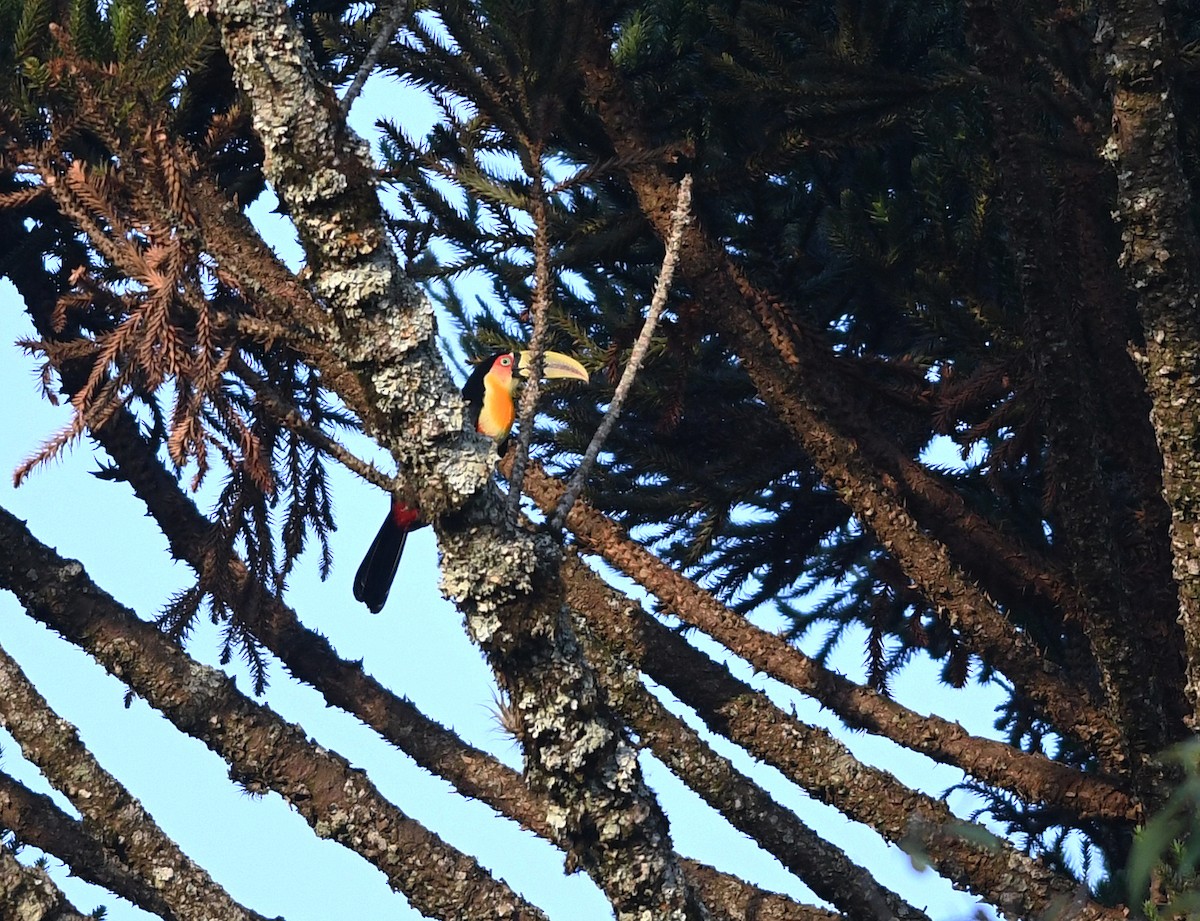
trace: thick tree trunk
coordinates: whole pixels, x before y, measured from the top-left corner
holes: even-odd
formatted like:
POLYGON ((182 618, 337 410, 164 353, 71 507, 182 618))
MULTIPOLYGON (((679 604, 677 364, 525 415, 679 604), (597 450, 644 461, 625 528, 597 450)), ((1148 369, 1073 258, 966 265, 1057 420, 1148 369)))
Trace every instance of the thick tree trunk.
POLYGON ((516 531, 492 482, 488 450, 462 428, 461 404, 436 351, 432 312, 389 251, 365 146, 349 132, 331 89, 320 81, 299 29, 285 5, 234 0, 194 0, 191 11, 214 15, 237 80, 253 101, 254 124, 268 151, 265 172, 289 210, 306 253, 314 288, 329 308, 337 328, 332 353, 359 378, 369 403, 367 419, 415 489, 423 515, 434 524, 442 548, 442 591, 462 608, 470 635, 480 644, 519 717, 529 778, 554 804, 550 824, 573 865, 585 868, 604 889, 620 918, 703 919, 708 913, 686 882, 671 844, 666 817, 642 779, 635 752, 624 740, 620 724, 606 708, 571 630, 563 603, 555 545, 516 531))
MULTIPOLYGON (((1200 241, 1193 218, 1194 196, 1181 167, 1172 75, 1164 62, 1177 58, 1160 3, 1150 0, 1117 0, 1100 5, 1105 24, 1098 33, 1110 78, 1114 132, 1104 152, 1114 163, 1118 179, 1118 211, 1125 246, 1122 261, 1139 308, 1145 339, 1144 352, 1138 355, 1153 405, 1151 417, 1163 459, 1163 491, 1171 513, 1170 535, 1174 574, 1179 594, 1179 614, 1186 642, 1187 693, 1192 706, 1192 730, 1200 729, 1200 398, 1200 241)), ((1161 655, 1176 655, 1176 650, 1161 649, 1161 655)))

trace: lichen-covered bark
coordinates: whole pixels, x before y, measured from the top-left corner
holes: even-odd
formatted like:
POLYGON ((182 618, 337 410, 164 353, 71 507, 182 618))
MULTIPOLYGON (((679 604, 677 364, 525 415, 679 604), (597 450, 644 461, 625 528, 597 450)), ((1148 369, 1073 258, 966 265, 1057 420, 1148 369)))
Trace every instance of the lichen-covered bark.
POLYGON ((1137 354, 1152 401, 1151 417, 1163 461, 1163 492, 1171 512, 1170 533, 1174 575, 1179 594, 1179 615, 1186 643, 1187 694, 1192 707, 1192 730, 1200 728, 1200 399, 1200 276, 1200 243, 1192 216, 1195 202, 1180 163, 1178 131, 1175 124, 1171 61, 1177 55, 1164 20, 1162 5, 1151 0, 1111 0, 1100 6, 1104 22, 1098 34, 1110 83, 1114 128, 1105 152, 1115 166, 1118 184, 1117 207, 1124 246, 1121 262, 1135 297, 1144 332, 1144 354, 1137 354))
POLYGON ((307 257, 312 289, 330 310, 328 323, 315 331, 358 378, 370 402, 367 421, 420 490, 422 508, 429 517, 462 505, 488 478, 487 449, 463 429, 461 402, 435 346, 433 308, 402 272, 388 244, 366 146, 346 126, 331 88, 314 78, 315 66, 301 35, 282 4, 231 3, 191 3, 192 13, 215 13, 221 27, 222 42, 240 84, 254 104, 255 126, 267 151, 265 170, 277 193, 286 202, 307 257))
POLYGON ((571 634, 557 585, 555 547, 505 526, 504 505, 491 481, 487 453, 477 439, 463 433, 459 401, 436 352, 431 309, 402 272, 388 248, 364 146, 349 133, 329 86, 322 84, 300 33, 284 4, 236 0, 193 0, 190 10, 214 15, 237 79, 253 103, 254 123, 267 151, 266 174, 291 214, 307 256, 314 286, 337 324, 337 340, 329 346, 359 378, 375 412, 368 417, 381 442, 391 450, 415 489, 423 514, 434 523, 442 546, 442 590, 464 610, 469 631, 482 648, 521 718, 529 778, 553 801, 551 824, 572 861, 596 878, 621 918, 702 918, 707 913, 686 884, 671 846, 665 815, 642 780, 635 756, 596 693, 593 678, 571 634))
POLYGON ((544 792, 551 804, 547 820, 567 855, 568 868, 583 867, 604 889, 619 919, 707 917, 705 907, 692 894, 673 855, 665 816, 642 779, 635 748, 625 739, 620 724, 605 703, 570 625, 558 573, 557 550, 545 536, 511 541, 497 547, 479 543, 469 532, 450 530, 440 536, 447 557, 442 570, 443 591, 465 611, 469 630, 488 658, 519 724, 518 735, 526 755, 526 772, 534 789, 544 792), (497 566, 501 572, 530 571, 527 583, 496 577, 497 566), (526 567, 510 565, 524 553, 530 556, 526 567))
MULTIPOLYGON (((90 827, 66 814, 48 797, 34 792, 4 773, 0 773, 0 826, 11 831, 21 843, 35 847, 62 861, 71 868, 72 875, 107 889, 167 921, 180 921, 184 916, 176 913, 155 887, 132 870, 113 849, 107 848, 90 827)), ((219 906, 213 904, 211 909, 216 912, 219 906)))
POLYGON ((0 508, 0 539, 7 551, 0 558, 0 587, 13 591, 28 613, 83 649, 183 731, 205 743, 231 765, 231 774, 248 789, 279 792, 305 819, 319 836, 332 839, 357 852, 383 871, 392 887, 405 895, 416 909, 432 917, 464 919, 544 919, 544 915, 465 855, 450 846, 389 803, 367 779, 340 756, 311 744, 299 727, 286 723, 269 709, 246 698, 226 675, 192 660, 152 626, 143 622, 94 585, 77 562, 65 560, 34 538, 20 520, 0 508))
MULTIPOLYGON (((922 715, 821 665, 779 636, 759 629, 624 535, 619 527, 583 503, 577 503, 568 519, 568 526, 586 550, 594 553, 649 591, 677 616, 706 633, 765 674, 813 697, 851 727, 876 733, 939 761, 959 768, 985 782, 1017 794, 1028 801, 1056 806, 1081 817, 1112 818, 1134 821, 1141 814, 1137 803, 1124 790, 1096 775, 1085 774, 1038 754, 1028 754, 994 740, 972 736, 959 724, 931 715, 922 715)), ((527 475, 527 494, 546 512, 555 508, 563 487, 535 465, 527 475)))
POLYGON ((1061 876, 975 824, 958 819, 942 801, 905 786, 889 772, 863 764, 827 732, 787 714, 672 631, 644 613, 636 603, 622 597, 580 563, 565 569, 573 603, 604 643, 620 651, 636 667, 696 712, 709 728, 780 771, 817 800, 870 827, 887 840, 918 853, 952 884, 975 894, 1014 917, 1038 917, 1044 912, 1059 919, 1117 919, 1122 915, 1077 895, 1074 881, 1061 876))
MULTIPOLYGON (((582 564, 576 559, 566 561, 568 600, 578 614, 579 631, 591 661, 606 663, 597 670, 609 700, 620 711, 640 743, 713 808, 808 885, 818 897, 830 903, 853 921, 929 921, 926 915, 877 882, 868 871, 851 861, 846 853, 823 838, 706 744, 698 733, 673 714, 643 686, 638 669, 617 650, 600 641, 588 627, 584 611, 594 611, 597 606, 616 601, 584 590, 590 580, 570 577, 582 564)), ((625 613, 615 609, 614 617, 625 613)))
POLYGON ((186 857, 133 796, 100 765, 80 741, 74 727, 56 715, 26 677, 15 661, 0 647, 0 724, 11 733, 25 755, 104 837, 109 847, 119 847, 125 863, 147 882, 154 886, 182 921, 265 921, 264 917, 238 904, 199 866, 186 857))
POLYGON ((41 868, 21 865, 7 848, 0 847, 0 916, 8 921, 91 921, 71 904, 46 873, 41 868))

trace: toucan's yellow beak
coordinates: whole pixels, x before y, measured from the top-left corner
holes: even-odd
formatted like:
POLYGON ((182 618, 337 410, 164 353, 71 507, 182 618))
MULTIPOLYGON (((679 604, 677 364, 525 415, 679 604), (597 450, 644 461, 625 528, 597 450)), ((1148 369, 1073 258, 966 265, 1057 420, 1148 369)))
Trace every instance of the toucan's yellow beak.
MULTIPOLYGON (((559 379, 568 378, 587 382, 591 379, 587 371, 579 361, 565 354, 547 350, 543 354, 543 377, 549 379, 559 379)), ((528 377, 532 361, 532 354, 527 351, 522 351, 519 356, 518 373, 524 377, 528 377)))

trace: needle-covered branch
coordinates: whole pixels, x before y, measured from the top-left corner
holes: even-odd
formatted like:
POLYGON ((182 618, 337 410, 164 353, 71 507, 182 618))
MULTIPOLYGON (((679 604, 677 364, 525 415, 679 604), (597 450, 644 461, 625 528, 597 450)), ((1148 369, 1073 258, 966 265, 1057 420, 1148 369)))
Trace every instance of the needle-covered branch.
MULTIPOLYGON (((265 917, 240 905, 199 866, 182 853, 174 841, 167 836, 135 797, 97 762, 79 738, 75 728, 55 713, 8 654, 0 647, 0 724, 11 733, 25 755, 107 841, 110 847, 120 846, 125 863, 140 879, 154 886, 181 921, 265 921, 265 917)), ((21 537, 9 531, 5 542, 21 537)), ((0 574, 0 586, 11 588, 0 574)))
MULTIPOLYGON (((716 600, 712 595, 674 570, 643 547, 628 538, 617 525, 585 504, 577 502, 566 522, 585 550, 598 555, 659 599, 673 614, 702 631, 760 671, 814 698, 853 728, 875 733, 969 774, 993 786, 1016 793, 1030 801, 1048 803, 1078 816, 1134 821, 1140 810, 1129 794, 1096 775, 1085 774, 1037 754, 1027 754, 995 740, 970 735, 960 724, 932 715, 922 715, 873 690, 857 684, 822 665, 780 637, 760 629, 716 600)), ((558 505, 563 486, 536 466, 529 474, 527 494, 547 513, 558 505)))
MULTIPOLYGON (((1106 713, 1087 701, 1088 687, 1071 685, 1062 669, 1053 665, 1028 635, 1009 622, 995 601, 968 576, 945 545, 920 526, 896 489, 841 425, 848 418, 830 380, 808 352, 799 352, 791 331, 775 324, 772 300, 743 277, 730 258, 696 223, 686 227, 679 269, 696 299, 712 308, 707 312, 715 328, 728 335, 760 397, 771 407, 819 469, 825 482, 896 560, 944 621, 961 635, 972 648, 1002 671, 1044 712, 1056 728, 1092 746, 1110 769, 1117 770, 1126 761, 1121 734, 1106 713)), ((633 155, 645 132, 614 72, 607 39, 601 35, 581 64, 587 95, 600 112, 617 153, 633 155)), ((661 167, 632 159, 626 171, 642 210, 661 239, 669 234, 674 185, 661 167)))
POLYGON ((366 481, 388 492, 396 488, 397 484, 395 478, 385 474, 373 464, 356 456, 340 443, 312 425, 294 404, 272 387, 268 381, 241 362, 235 362, 234 372, 254 391, 256 400, 281 424, 295 431, 311 444, 366 481))
POLYGON ((298 727, 285 722, 269 709, 246 698, 225 674, 195 662, 149 624, 143 622, 92 583, 78 563, 64 559, 35 539, 21 521, 0 509, 0 538, 9 551, 0 558, 0 586, 13 592, 29 614, 79 646, 186 733, 202 741, 229 763, 233 774, 250 789, 277 791, 301 814, 319 836, 336 841, 360 854, 384 872, 390 885, 424 913, 436 918, 475 919, 541 919, 545 916, 477 864, 401 812, 341 756, 312 744, 298 727))

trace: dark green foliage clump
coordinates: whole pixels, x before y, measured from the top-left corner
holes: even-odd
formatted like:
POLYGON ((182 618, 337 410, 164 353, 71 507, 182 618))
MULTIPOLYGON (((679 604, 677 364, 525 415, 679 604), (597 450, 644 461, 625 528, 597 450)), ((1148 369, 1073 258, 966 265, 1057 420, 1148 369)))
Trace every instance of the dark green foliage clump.
MULTIPOLYGON (((1046 387, 1047 303, 1083 305, 1096 266, 1114 266, 1119 242, 1095 192, 1105 181, 1094 151, 1108 117, 1101 72, 1090 52, 1098 24, 1094 9, 1020 5, 998 16, 1001 32, 984 34, 978 9, 951 2, 912 4, 875 0, 781 5, 755 2, 445 3, 413 14, 380 59, 382 68, 423 89, 439 104, 442 118, 425 138, 410 138, 396 119, 381 123, 386 174, 398 202, 390 221, 398 247, 459 327, 461 350, 475 356, 528 339, 536 247, 533 215, 543 207, 555 278, 550 310, 551 347, 578 352, 597 373, 585 399, 551 391, 538 435, 542 458, 553 471, 572 470, 597 423, 640 328, 663 252, 626 177, 633 162, 615 152, 587 76, 597 46, 611 52, 629 110, 654 114, 637 124, 643 157, 674 176, 695 176, 695 217, 750 285, 769 296, 792 335, 817 341, 848 408, 833 424, 923 467, 961 506, 933 509, 944 528, 965 508, 1024 548, 1106 591, 1137 597, 1135 582, 1105 587, 1101 555, 1075 538, 1088 528, 1067 488, 1075 472, 1063 453, 1070 437, 1125 429, 1101 394, 1105 335, 1122 350, 1138 329, 1119 290, 1109 285, 1112 313, 1067 310, 1100 377, 1073 382, 1091 418, 1064 411, 1046 387), (1028 226, 1012 224, 1013 163, 1027 163, 1045 185, 1028 226), (1030 283, 1029 252, 1054 262, 1044 301, 1030 283), (1020 132, 995 120, 1004 100, 1020 100, 1020 132), (1095 249, 1069 242, 1083 219, 1094 220, 1095 249), (1020 64, 1000 75, 983 73, 1014 47, 1020 64)), ((754 387, 712 318, 739 305, 709 302, 679 281, 622 419, 589 484, 587 499, 738 610, 773 607, 795 640, 817 631, 822 658, 846 635, 864 644, 865 678, 878 689, 919 651, 934 657, 952 687, 996 677, 848 509, 754 387)), ((976 574, 1007 617, 1034 638, 1050 661, 1070 670, 1083 640, 1078 628, 1036 593, 988 583, 984 560, 976 574)), ((1103 436, 1095 448, 1102 491, 1133 549, 1153 480, 1125 448, 1149 432, 1142 428, 1125 443, 1103 436)), ((379 16, 300 5, 323 36, 330 72, 352 74, 365 54, 379 16)), ((1091 769, 1091 755, 1043 721, 1027 700, 1013 694, 996 723, 1013 744, 1091 769)), ((994 815, 1030 846, 1066 865, 1062 818, 979 788, 994 815)), ((1122 859, 1128 832, 1092 826, 1082 832, 1104 859, 1122 859)))
MULTIPOLYGON (((1101 701, 1104 630, 1089 635, 1082 611, 1115 634, 1144 613, 1148 636, 1173 636, 1175 614, 1159 468, 1143 383, 1127 353, 1141 344, 1137 312, 1117 270, 1122 238, 1111 217, 1115 178, 1100 151, 1110 123, 1099 14, 1091 5, 826 0, 801 4, 691 0, 628 2, 455 0, 414 5, 376 64, 429 94, 441 116, 425 137, 410 137, 398 117, 381 122, 382 177, 396 204, 387 222, 397 249, 456 325, 451 353, 477 357, 527 341, 539 295, 548 305, 549 347, 578 354, 594 372, 592 388, 549 389, 535 438, 542 462, 557 474, 573 470, 595 430, 638 335, 664 253, 632 174, 646 166, 671 179, 694 177, 694 220, 754 299, 716 303, 698 271, 677 281, 634 390, 589 482, 586 500, 743 615, 766 608, 823 660, 847 637, 863 647, 863 680, 878 691, 918 654, 932 657, 949 687, 1002 679, 897 552, 855 513, 850 488, 754 383, 746 348, 720 319, 765 304, 777 336, 810 359, 790 394, 880 473, 871 487, 894 496, 1021 638, 1028 637, 1063 683, 1101 701), (1000 540, 974 543, 956 527, 966 519, 1000 540), (539 258, 552 267, 550 292, 534 290, 539 258), (1009 572, 997 545, 1029 565, 1009 572)), ((11 225, 0 267, 41 300, 39 335, 49 381, 81 406, 79 425, 37 458, 45 459, 115 406, 138 408, 154 446, 201 478, 211 453, 228 476, 217 502, 213 554, 224 565, 236 548, 268 592, 280 594, 308 536, 316 535, 326 570, 332 513, 321 453, 262 408, 269 391, 321 433, 357 424, 326 399, 315 372, 271 334, 224 339, 222 330, 259 314, 254 298, 215 271, 188 234, 187 180, 201 176, 244 205, 263 190, 262 153, 209 26, 168 5, 0 0, 0 133, 55 175, 79 178, 78 209, 11 225), (146 294, 167 264, 174 294, 160 303, 146 294), (160 403, 164 381, 180 395, 172 408, 160 403), (153 253, 155 272, 130 270, 153 253), (140 336, 153 319, 163 336, 140 336)), ((987 814, 1063 874, 1124 863, 1132 842, 1130 822, 1087 822, 972 782, 987 814)), ((345 84, 365 65, 389 7, 304 0, 293 5, 325 78, 345 84)), ((201 609, 227 625, 226 656, 240 647, 261 676, 263 664, 249 626, 234 615, 268 600, 242 597, 220 576, 201 580, 168 607, 163 625, 183 638, 201 609)), ((1172 6, 1184 171, 1200 189, 1200 15, 1191 1, 1172 6)), ((1094 751, 1051 724, 1020 689, 1011 689, 995 725, 1011 744, 1089 772, 1101 770, 1094 751)), ((1137 771, 1182 732, 1179 655, 1157 651, 1145 730, 1126 726, 1137 771)), ((1195 875, 1191 840, 1159 823, 1140 844, 1164 862, 1183 881, 1195 875)), ((24 207, 47 190, 12 158, 0 160, 3 203, 24 207)))
MULTIPOLYGON (((1004 450, 1021 412, 1012 383, 999 384, 996 367, 1017 359, 1020 318, 998 219, 991 207, 996 172, 982 150, 988 130, 977 87, 968 76, 957 4, 816 5, 653 3, 629 9, 617 28, 616 58, 643 108, 662 116, 651 128, 660 142, 690 144, 697 189, 697 217, 755 284, 777 296, 796 328, 820 331, 862 386, 864 399, 889 404, 888 433, 913 458, 937 435, 957 437, 974 462, 943 474, 990 514, 1016 521, 1039 544, 1041 523, 1024 509, 1025 487, 999 494, 986 481, 1040 486, 1037 453, 1004 450)), ((541 82, 543 62, 515 55, 585 41, 587 23, 528 4, 456 6, 413 22, 406 41, 382 61, 442 100, 445 120, 419 143, 389 123, 384 147, 401 206, 393 226, 417 273, 442 280, 485 269, 500 310, 486 315, 437 288, 443 303, 470 333, 463 344, 473 355, 526 336, 532 262, 530 161, 540 158, 548 175, 553 260, 559 275, 551 321, 557 346, 582 351, 613 385, 639 327, 662 254, 602 134, 568 83, 541 82), (543 23, 562 32, 513 37, 543 23)), ((942 657, 955 643, 924 617, 922 603, 847 514, 752 388, 728 345, 713 335, 705 314, 728 306, 698 303, 678 285, 638 386, 590 488, 589 499, 744 610, 771 600, 796 623, 797 635, 814 623, 866 623, 894 637, 896 664, 916 638, 942 657), (841 585, 814 606, 808 595, 836 575, 841 585)), ((593 403, 558 401, 548 408, 548 461, 568 469, 595 427, 604 393, 593 403)))

